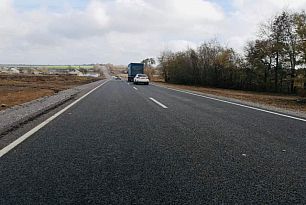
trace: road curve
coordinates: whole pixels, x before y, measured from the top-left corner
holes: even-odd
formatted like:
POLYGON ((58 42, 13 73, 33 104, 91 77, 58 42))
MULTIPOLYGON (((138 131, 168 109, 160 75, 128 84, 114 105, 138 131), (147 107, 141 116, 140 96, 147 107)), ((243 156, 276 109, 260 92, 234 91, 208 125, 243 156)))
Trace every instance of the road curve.
POLYGON ((170 204, 247 204, 251 203, 262 204, 306 204, 306 161, 304 156, 306 152, 306 123, 301 121, 241 107, 170 90, 151 85, 147 86, 129 84, 124 81, 116 81, 112 80, 99 88, 52 121, 21 144, 0 158, 0 204, 170 204))

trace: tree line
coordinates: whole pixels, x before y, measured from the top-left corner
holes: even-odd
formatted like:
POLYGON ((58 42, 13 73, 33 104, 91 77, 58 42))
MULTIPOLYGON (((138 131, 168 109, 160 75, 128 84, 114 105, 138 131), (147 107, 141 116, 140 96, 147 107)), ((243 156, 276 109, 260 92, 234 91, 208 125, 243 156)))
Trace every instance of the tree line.
POLYGON ((185 51, 176 52, 168 51, 164 51, 158 59, 160 64, 159 65, 163 77, 166 82, 182 84, 210 86, 224 88, 248 90, 282 92, 292 93, 296 91, 294 85, 295 78, 299 75, 306 75, 306 16, 305 12, 292 12, 284 11, 280 14, 275 16, 270 20, 261 25, 259 29, 259 33, 256 40, 248 42, 245 48, 244 54, 237 53, 234 49, 223 46, 216 41, 205 42, 196 49, 189 48, 185 51))

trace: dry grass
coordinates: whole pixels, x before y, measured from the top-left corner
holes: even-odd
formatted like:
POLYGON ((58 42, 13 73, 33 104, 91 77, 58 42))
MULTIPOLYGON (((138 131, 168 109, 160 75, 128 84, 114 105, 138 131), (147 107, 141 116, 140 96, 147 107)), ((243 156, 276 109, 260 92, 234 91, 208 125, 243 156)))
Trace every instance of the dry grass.
POLYGON ((289 95, 270 93, 255 92, 247 91, 243 91, 224 89, 204 87, 189 86, 183 85, 178 85, 170 84, 159 81, 155 83, 160 84, 169 87, 182 89, 200 92, 205 94, 214 94, 212 95, 227 97, 241 100, 256 103, 267 105, 290 110, 306 112, 306 104, 301 103, 296 100, 300 99, 301 98, 295 95, 289 95))
POLYGON ((46 96, 50 96, 60 91, 71 88, 76 86, 93 82, 101 78, 93 78, 73 76, 44 76, 22 75, 0 75, 0 105, 4 104, 6 107, 0 107, 0 111, 1 110, 20 104, 46 96))

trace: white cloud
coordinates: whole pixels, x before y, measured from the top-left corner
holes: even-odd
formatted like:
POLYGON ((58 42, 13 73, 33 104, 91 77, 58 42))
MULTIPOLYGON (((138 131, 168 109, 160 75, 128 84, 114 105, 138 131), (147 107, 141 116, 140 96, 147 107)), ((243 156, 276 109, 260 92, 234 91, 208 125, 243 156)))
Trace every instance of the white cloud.
POLYGON ((198 0, 188 0, 190 1, 182 0, 169 0, 171 1, 167 1, 173 6, 173 14, 174 18, 179 18, 180 20, 187 21, 192 21, 199 22, 207 20, 207 21, 211 21, 215 22, 223 19, 225 17, 224 16, 221 10, 217 5, 212 3, 208 1, 198 0))
POLYGON ((306 8, 306 0, 249 0, 234 0, 233 2, 234 10, 229 14, 223 31, 222 29, 222 35, 221 35, 225 42, 237 49, 241 51, 246 42, 246 41, 254 39, 256 37, 260 24, 267 21, 284 10, 295 11, 300 11, 304 8, 306 8))
POLYGON ((295 10, 306 7, 306 0, 297 0, 293 1, 285 0, 237 0, 231 1, 232 8, 230 10, 223 8, 214 1, 204 0, 121 0, 89 0, 84 9, 76 7, 69 1, 63 4, 62 9, 56 10, 48 8, 48 0, 40 1, 40 7, 30 8, 17 8, 12 0, 0 0, 0 63, 22 63, 55 64, 101 62, 110 62, 120 64, 126 64, 131 61, 139 61, 146 57, 157 56, 164 49, 182 50, 188 47, 194 47, 206 40, 217 37, 230 46, 241 50, 245 41, 255 36, 258 24, 284 8, 295 10))

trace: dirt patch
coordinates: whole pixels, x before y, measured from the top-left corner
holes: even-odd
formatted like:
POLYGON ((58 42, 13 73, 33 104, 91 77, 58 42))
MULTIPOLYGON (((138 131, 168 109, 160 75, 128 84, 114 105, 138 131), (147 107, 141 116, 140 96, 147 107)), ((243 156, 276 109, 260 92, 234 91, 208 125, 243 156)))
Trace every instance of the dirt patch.
POLYGON ((75 76, 62 76, 58 75, 50 76, 44 76, 22 75, 0 75, 0 110, 10 107, 37 99, 41 97, 54 95, 56 93, 60 91, 84 84, 86 84, 102 79, 100 78, 83 77, 75 76))
POLYGON ((266 93, 246 91, 241 91, 225 89, 212 88, 181 85, 177 85, 160 82, 154 82, 156 83, 165 86, 169 87, 200 92, 214 95, 219 96, 227 97, 245 101, 267 105, 290 110, 306 112, 306 101, 302 98, 295 95, 287 95, 271 93, 266 93))

